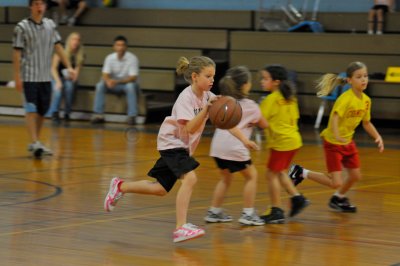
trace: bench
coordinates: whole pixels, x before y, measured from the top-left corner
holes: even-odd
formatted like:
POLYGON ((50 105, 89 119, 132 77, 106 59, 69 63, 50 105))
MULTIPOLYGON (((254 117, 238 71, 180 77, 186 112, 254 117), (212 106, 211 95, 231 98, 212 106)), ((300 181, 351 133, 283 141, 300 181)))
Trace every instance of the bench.
MULTIPOLYGON (((136 55, 139 59, 140 67, 148 68, 169 69, 175 69, 178 60, 180 56, 184 56, 189 58, 202 55, 202 51, 199 49, 179 49, 157 48, 135 47, 130 46, 128 50, 136 55)), ((85 45, 85 65, 91 65, 102 66, 105 58, 107 55, 113 52, 112 48, 110 46, 103 46, 85 45)), ((0 48, 1 50, 1 43, 0 48)))
MULTIPOLYGON (((135 9, 113 8, 102 8, 90 7, 81 18, 79 22, 79 26, 100 26, 147 27, 197 28, 222 29, 240 29, 244 30, 252 28, 252 11, 248 10, 240 10, 236 11, 228 10, 189 10, 153 9, 135 9)), ((8 19, 7 23, 14 24, 18 22, 29 15, 29 9, 26 7, 7 7, 8 13, 8 19)), ((49 13, 47 17, 51 17, 49 13)))
MULTIPOLYGON (((146 116, 149 112, 156 111, 163 109, 170 109, 174 103, 175 78, 175 74, 174 70, 143 69, 140 72, 140 83, 141 93, 139 93, 138 103, 139 115, 146 116), (154 91, 160 92, 155 96, 154 91)), ((94 92, 93 88, 100 79, 101 75, 101 67, 93 67, 85 66, 82 70, 79 80, 80 86, 84 88, 90 88, 90 90, 77 90, 76 95, 76 99, 72 108, 75 111, 88 112, 92 112, 92 108, 94 99, 94 92)), ((105 113, 126 114, 126 98, 111 94, 106 94, 105 113)), ((4 84, 13 79, 13 75, 12 62, 0 63, 0 83, 4 84)), ((6 106, 21 106, 16 97, 10 97, 9 89, 0 91, 0 96, 3 100, 1 105, 6 106)))
MULTIPOLYGON (((319 12, 318 14, 317 21, 323 25, 325 32, 342 32, 351 33, 357 32, 366 33, 368 24, 367 22, 368 18, 368 9, 364 12, 319 12)), ((386 19, 385 32, 395 33, 399 33, 400 25, 400 15, 398 11, 393 13, 386 13, 386 19)), ((267 12, 259 12, 255 11, 253 23, 258 26, 262 18, 273 19, 278 21, 287 19, 281 11, 277 12, 276 11, 265 13, 267 12)))

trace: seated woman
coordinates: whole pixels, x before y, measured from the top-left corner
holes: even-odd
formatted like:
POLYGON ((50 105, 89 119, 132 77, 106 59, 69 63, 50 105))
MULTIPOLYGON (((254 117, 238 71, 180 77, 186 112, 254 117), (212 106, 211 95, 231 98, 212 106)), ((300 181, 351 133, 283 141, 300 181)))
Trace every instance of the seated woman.
POLYGON ((64 118, 67 122, 70 118, 71 109, 73 101, 74 91, 77 85, 78 77, 84 61, 84 48, 81 42, 80 34, 76 32, 72 32, 67 38, 65 48, 66 54, 70 61, 73 68, 76 72, 76 76, 71 79, 68 74, 58 55, 54 54, 52 62, 52 74, 53 80, 52 85, 52 98, 50 107, 46 116, 52 117, 53 121, 57 122, 60 120, 59 111, 61 99, 64 93, 65 99, 64 118))

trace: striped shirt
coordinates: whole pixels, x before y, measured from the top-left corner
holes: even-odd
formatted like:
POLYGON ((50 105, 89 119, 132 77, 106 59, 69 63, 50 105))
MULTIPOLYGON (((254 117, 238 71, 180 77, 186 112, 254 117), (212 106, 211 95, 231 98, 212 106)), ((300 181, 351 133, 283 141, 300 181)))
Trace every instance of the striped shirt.
POLYGON ((47 82, 51 80, 51 62, 55 44, 59 43, 62 39, 56 29, 56 24, 50 19, 44 17, 39 25, 30 18, 26 18, 18 23, 14 30, 13 43, 13 48, 22 50, 21 63, 21 77, 24 82, 47 82))

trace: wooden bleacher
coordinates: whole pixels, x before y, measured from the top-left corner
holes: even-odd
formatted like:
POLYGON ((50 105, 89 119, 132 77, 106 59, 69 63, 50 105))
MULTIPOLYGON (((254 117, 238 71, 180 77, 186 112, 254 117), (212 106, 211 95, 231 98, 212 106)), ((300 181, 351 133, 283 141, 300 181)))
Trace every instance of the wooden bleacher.
MULTIPOLYGON (((338 32, 343 33, 366 33, 368 24, 367 22, 368 11, 364 12, 319 12, 317 17, 317 21, 320 22, 326 32, 331 33, 338 32)), ((393 13, 387 13, 386 16, 385 28, 385 32, 394 33, 400 33, 400 12, 395 12, 393 13)), ((261 20, 266 17, 271 18, 278 20, 286 19, 282 12, 275 12, 255 12, 253 18, 253 23, 257 28, 262 26, 259 25, 261 20)))
MULTIPOLYGON (((258 71, 268 64, 281 64, 297 72, 299 103, 302 115, 315 116, 321 101, 315 95, 315 81, 322 75, 329 72, 334 73, 343 72, 348 64, 353 61, 361 61, 367 64, 369 73, 385 73, 388 66, 395 66, 400 64, 400 52, 398 48, 400 36, 388 34, 380 36, 371 36, 364 34, 351 34, 339 33, 323 34, 301 33, 283 33, 237 31, 230 33, 230 66, 241 64, 248 66, 253 73, 253 93, 257 95, 263 95, 260 88, 258 71)), ((391 91, 400 89, 400 84, 395 84, 371 80, 367 93, 373 98, 372 117, 379 119, 397 119, 400 115, 400 95, 391 91), (382 93, 376 93, 381 90, 386 97, 382 99, 382 93)))
MULTIPOLYGON (((217 61, 227 62, 226 66, 247 65, 253 73, 253 99, 260 96, 258 72, 265 64, 279 63, 297 72, 299 101, 302 115, 315 117, 320 101, 315 95, 314 81, 326 72, 341 73, 351 61, 363 61, 368 65, 369 73, 385 73, 388 66, 399 65, 400 57, 398 46, 400 34, 385 34, 381 36, 370 36, 365 34, 367 25, 366 20, 367 13, 319 13, 318 19, 324 27, 327 33, 318 34, 310 33, 256 31, 255 26, 259 20, 260 12, 250 11, 159 10, 140 10, 91 8, 82 18, 78 27, 59 26, 59 30, 64 40, 71 31, 79 31, 82 35, 87 57, 79 83, 82 87, 92 89, 79 91, 79 99, 73 109, 90 112, 93 101, 93 89, 100 77, 101 66, 106 55, 111 52, 112 39, 120 33, 128 38, 131 51, 137 55, 140 61, 141 70, 140 75, 142 91, 146 94, 151 94, 155 105, 161 106, 162 100, 172 105, 177 84, 174 71, 177 59, 181 55, 190 57, 197 55, 208 55, 217 61), (354 31, 358 34, 348 34, 354 31)), ((0 7, 0 85, 9 80, 5 75, 11 75, 11 65, 10 43, 15 23, 28 15, 28 9, 19 7, 0 7)), ((399 84, 371 80, 367 93, 373 98, 373 117, 379 119, 398 119, 400 115, 399 84)), ((386 31, 390 33, 400 33, 400 13, 390 13, 387 18, 386 31)), ((124 113, 126 104, 122 97, 111 101, 119 104, 106 106, 106 112, 124 113)), ((226 69, 217 67, 217 74, 222 75, 226 69)), ((144 109, 149 108, 146 102, 144 109)))

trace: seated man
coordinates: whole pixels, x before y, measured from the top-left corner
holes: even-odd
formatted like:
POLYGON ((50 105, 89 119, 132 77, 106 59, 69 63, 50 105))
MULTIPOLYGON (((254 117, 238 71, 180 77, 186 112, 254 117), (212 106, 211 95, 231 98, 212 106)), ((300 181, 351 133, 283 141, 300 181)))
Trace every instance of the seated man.
POLYGON ((114 40, 113 48, 115 52, 108 55, 105 59, 102 71, 102 79, 96 86, 94 108, 94 115, 91 122, 95 124, 104 122, 104 108, 105 94, 108 93, 117 93, 115 94, 126 93, 127 101, 128 108, 127 112, 128 118, 128 124, 135 124, 138 111, 137 110, 137 93, 138 87, 137 83, 139 71, 139 62, 136 56, 132 53, 127 51, 128 46, 127 39, 123 36, 117 36, 114 40))
MULTIPOLYGON (((74 26, 76 22, 85 10, 87 8, 87 4, 86 1, 82 0, 47 0, 48 8, 49 9, 55 6, 59 6, 60 10, 61 19, 59 20, 60 24, 66 24, 69 26, 74 26), (70 9, 76 9, 73 15, 69 17, 68 16, 66 11, 70 9)), ((57 14, 57 16, 53 15, 53 19, 58 25, 58 12, 53 14, 57 14)))

